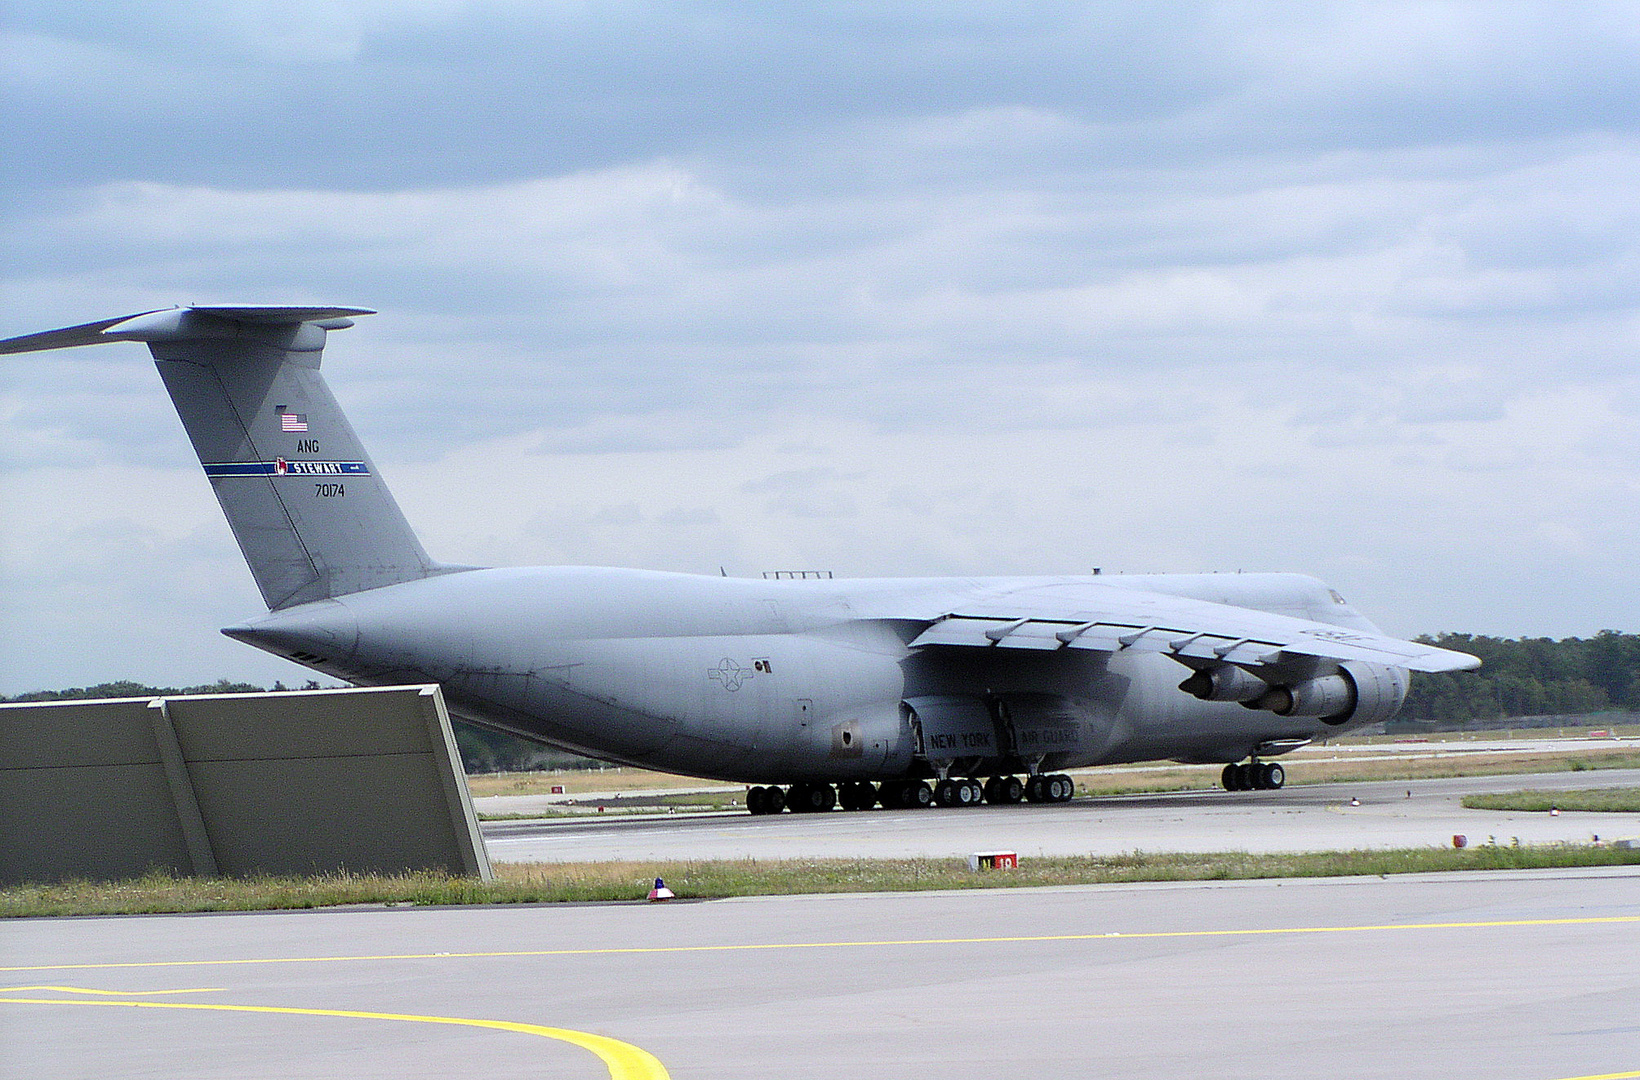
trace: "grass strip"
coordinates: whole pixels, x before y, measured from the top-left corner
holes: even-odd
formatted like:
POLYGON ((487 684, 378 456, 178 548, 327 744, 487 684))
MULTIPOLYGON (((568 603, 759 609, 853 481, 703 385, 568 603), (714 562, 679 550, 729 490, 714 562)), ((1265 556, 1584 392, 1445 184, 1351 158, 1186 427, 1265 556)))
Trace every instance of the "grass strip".
POLYGON ((1613 788, 1609 789, 1584 789, 1561 791, 1545 791, 1525 790, 1503 793, 1490 793, 1465 796, 1461 805, 1470 809, 1546 812, 1556 809, 1564 811, 1629 813, 1640 813, 1640 788, 1613 788))
POLYGON ((157 872, 125 882, 22 885, 0 889, 0 917, 137 914, 320 908, 347 905, 456 905, 641 900, 658 876, 681 898, 1042 886, 1158 881, 1190 881, 1379 875, 1442 871, 1640 865, 1640 850, 1588 845, 1547 846, 1484 846, 1459 850, 1436 848, 1276 854, 1222 853, 1132 853, 1114 856, 1024 858, 1016 871, 970 871, 962 858, 777 860, 498 864, 492 884, 426 872, 400 875, 330 875, 318 877, 185 878, 157 872))

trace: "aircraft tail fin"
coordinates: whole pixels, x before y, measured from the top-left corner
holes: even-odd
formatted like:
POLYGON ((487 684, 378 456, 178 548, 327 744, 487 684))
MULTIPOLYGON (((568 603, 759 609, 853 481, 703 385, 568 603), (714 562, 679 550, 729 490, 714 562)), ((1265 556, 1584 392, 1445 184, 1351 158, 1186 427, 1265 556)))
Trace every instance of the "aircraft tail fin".
POLYGON ((373 313, 356 307, 177 307, 0 341, 0 354, 122 341, 145 341, 270 611, 464 568, 439 565, 427 557, 319 372, 327 331, 352 326, 352 316, 373 313))

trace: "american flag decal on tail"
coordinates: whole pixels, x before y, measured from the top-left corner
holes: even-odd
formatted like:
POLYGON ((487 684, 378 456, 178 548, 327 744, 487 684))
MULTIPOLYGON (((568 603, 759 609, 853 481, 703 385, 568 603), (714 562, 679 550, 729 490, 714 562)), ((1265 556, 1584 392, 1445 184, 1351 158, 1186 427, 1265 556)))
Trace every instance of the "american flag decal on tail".
POLYGON ((307 432, 309 428, 305 413, 284 412, 280 414, 282 432, 307 432))

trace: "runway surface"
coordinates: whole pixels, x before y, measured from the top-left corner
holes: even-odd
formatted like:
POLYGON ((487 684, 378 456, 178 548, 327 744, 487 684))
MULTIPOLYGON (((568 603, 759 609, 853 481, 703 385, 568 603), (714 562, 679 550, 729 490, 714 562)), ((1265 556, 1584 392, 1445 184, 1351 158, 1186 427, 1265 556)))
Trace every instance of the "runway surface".
POLYGON ((1409 781, 1308 785, 1263 792, 1202 792, 1104 797, 1061 804, 751 816, 746 813, 486 823, 483 830, 492 860, 500 861, 672 860, 750 858, 961 856, 974 851, 1009 850, 1028 856, 1236 850, 1259 852, 1446 846, 1460 833, 1472 842, 1545 844, 1640 836, 1640 815, 1482 811, 1462 808, 1461 797, 1474 792, 1640 786, 1640 770, 1630 769, 1409 781))
POLYGON ((0 1074, 20 1080, 84 1077, 566 1077, 820 1078, 926 1075, 952 1080, 1045 1076, 1535 1080, 1640 1074, 1640 869, 1597 870, 754 899, 685 904, 345 910, 272 914, 21 920, 0 925, 0 1074))

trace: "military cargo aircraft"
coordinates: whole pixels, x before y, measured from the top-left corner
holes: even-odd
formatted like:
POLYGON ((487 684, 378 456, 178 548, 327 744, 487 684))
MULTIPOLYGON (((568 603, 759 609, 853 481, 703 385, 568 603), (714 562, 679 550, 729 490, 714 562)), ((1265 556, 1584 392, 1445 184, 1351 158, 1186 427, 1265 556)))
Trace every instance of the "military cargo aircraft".
POLYGON ((1404 700, 1410 671, 1452 671, 1479 666, 1475 657, 1385 636, 1323 582, 1289 573, 842 580, 811 573, 748 579, 584 566, 485 568, 437 563, 425 553, 319 372, 326 335, 373 311, 345 307, 189 306, 143 313, 1 341, 5 354, 123 340, 146 342, 269 610, 222 633, 355 685, 439 682, 452 713, 474 723, 613 762, 746 784, 752 813, 1069 800, 1071 767, 1156 760, 1222 764, 1226 789, 1279 789, 1285 774, 1275 757, 1317 739, 1389 719, 1404 700))

